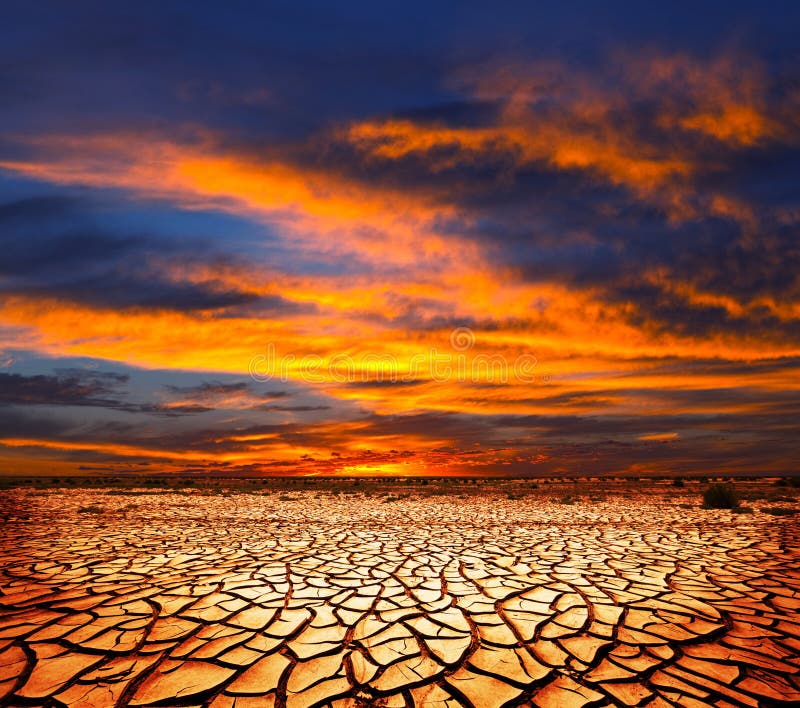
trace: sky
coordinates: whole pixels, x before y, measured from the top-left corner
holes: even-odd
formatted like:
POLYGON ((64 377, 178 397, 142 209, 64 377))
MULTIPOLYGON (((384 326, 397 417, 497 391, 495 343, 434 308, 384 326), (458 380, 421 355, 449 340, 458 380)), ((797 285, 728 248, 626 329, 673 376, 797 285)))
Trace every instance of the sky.
POLYGON ((0 474, 526 475, 772 474, 798 472, 800 406, 800 5, 794 2, 546 3, 384 3, 20 2, 5 2, 0 49, 0 474))

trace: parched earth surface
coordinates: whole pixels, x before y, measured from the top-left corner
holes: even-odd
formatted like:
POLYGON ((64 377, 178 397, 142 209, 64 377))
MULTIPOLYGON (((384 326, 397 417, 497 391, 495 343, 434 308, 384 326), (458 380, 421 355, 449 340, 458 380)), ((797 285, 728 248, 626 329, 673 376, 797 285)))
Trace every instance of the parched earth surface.
POLYGON ((800 517, 701 510, 697 490, 649 489, 566 503, 546 492, 515 498, 488 485, 469 495, 411 492, 404 498, 316 491, 245 493, 109 493, 102 489, 5 490, 0 502, 0 704, 11 706, 212 706, 216 708, 278 706, 551 706, 618 705, 745 706, 789 704, 800 700, 800 517))

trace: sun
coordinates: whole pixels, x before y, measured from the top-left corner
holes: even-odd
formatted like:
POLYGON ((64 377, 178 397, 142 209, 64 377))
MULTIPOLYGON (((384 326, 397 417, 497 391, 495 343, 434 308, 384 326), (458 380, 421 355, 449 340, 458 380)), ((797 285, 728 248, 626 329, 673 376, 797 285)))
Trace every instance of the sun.
POLYGON ((343 465, 337 469, 337 474, 343 476, 423 476, 431 474, 427 465, 419 461, 409 461, 390 463, 383 462, 377 463, 362 463, 350 465, 343 465))

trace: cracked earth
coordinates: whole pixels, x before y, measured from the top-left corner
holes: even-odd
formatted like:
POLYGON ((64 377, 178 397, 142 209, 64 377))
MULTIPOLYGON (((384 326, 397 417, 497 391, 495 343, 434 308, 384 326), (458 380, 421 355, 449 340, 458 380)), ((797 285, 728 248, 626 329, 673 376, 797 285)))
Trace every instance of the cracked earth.
POLYGON ((192 492, 111 496, 102 490, 6 490, 0 502, 0 704, 11 706, 210 706, 217 708, 336 706, 670 706, 735 706, 780 705, 800 701, 800 529, 795 517, 702 510, 695 492, 656 489, 568 505, 540 494, 512 500, 489 485, 469 496, 413 494, 394 500, 367 495, 342 496, 323 491, 223 495, 192 492))

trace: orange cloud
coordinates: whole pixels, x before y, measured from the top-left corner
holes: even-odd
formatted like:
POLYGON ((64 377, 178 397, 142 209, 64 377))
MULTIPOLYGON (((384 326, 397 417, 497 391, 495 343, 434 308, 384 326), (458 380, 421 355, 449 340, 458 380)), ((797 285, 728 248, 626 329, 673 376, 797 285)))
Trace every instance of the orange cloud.
POLYGON ((0 169, 53 183, 124 189, 141 198, 166 200, 186 209, 217 209, 246 215, 280 227, 282 238, 295 247, 329 255, 357 254, 362 260, 411 264, 421 256, 449 260, 447 242, 431 229, 430 222, 447 212, 440 204, 435 210, 397 190, 378 189, 323 172, 297 168, 285 162, 257 159, 220 150, 212 136, 202 133, 186 144, 155 135, 116 133, 90 136, 50 136, 22 141, 42 157, 23 161, 0 161, 0 169), (384 248, 390 237, 393 248, 384 248))

